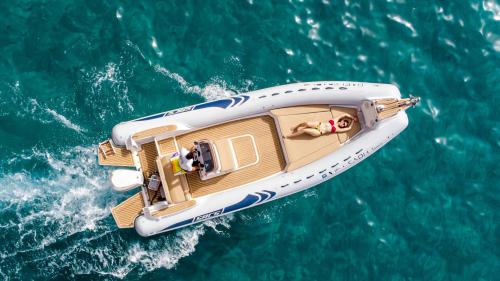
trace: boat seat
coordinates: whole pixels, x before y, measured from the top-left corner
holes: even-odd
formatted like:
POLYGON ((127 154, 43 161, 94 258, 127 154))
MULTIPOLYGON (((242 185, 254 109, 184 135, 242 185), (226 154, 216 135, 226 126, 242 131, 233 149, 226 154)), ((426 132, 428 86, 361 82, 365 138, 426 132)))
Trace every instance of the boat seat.
POLYGON ((175 125, 165 125, 167 126, 162 126, 149 129, 134 133, 132 136, 132 139, 137 142, 141 142, 147 139, 169 132, 177 130, 177 126, 175 125))
POLYGON ((234 155, 236 159, 237 169, 241 169, 249 166, 257 164, 259 161, 259 156, 255 140, 253 136, 249 134, 239 136, 230 138, 231 146, 233 150, 234 155))
MULTIPOLYGON (((287 171, 291 171, 313 162, 323 157, 339 148, 341 144, 337 134, 328 134, 317 137, 304 134, 299 136, 290 138, 283 138, 283 142, 288 160, 287 171)), ((291 133, 291 128, 303 122, 312 121, 326 121, 332 118, 332 114, 328 105, 311 105, 307 106, 300 106, 270 110, 278 122, 279 129, 284 137, 291 133)))
POLYGON ((217 140, 213 142, 217 152, 217 156, 220 164, 220 173, 224 173, 236 170, 237 168, 237 164, 236 160, 230 139, 220 139, 222 140, 217 140))
POLYGON ((245 168, 249 166, 257 164, 259 160, 257 148, 254 137, 248 134, 238 136, 214 141, 213 143, 216 148, 218 157, 220 164, 220 171, 223 173, 245 168))
MULTIPOLYGON (((272 175, 283 170, 286 163, 285 163, 279 137, 277 133, 274 119, 269 116, 266 115, 262 116, 257 116, 221 124, 178 136, 176 138, 179 147, 191 147, 194 142, 204 139, 213 141, 219 139, 232 136, 238 136, 246 134, 250 134, 254 137, 260 161, 256 164, 239 170, 206 180, 201 179, 199 173, 191 173, 186 175, 190 190, 193 198, 198 198, 212 193, 221 191, 252 182, 258 179, 272 175)), ((236 153, 238 154, 238 150, 235 146, 236 153)))
POLYGON ((157 157, 156 161, 157 163, 158 169, 167 201, 167 202, 172 203, 177 203, 185 201, 189 199, 185 194, 183 185, 185 186, 187 183, 185 179, 182 178, 186 175, 177 175, 177 176, 173 174, 172 167, 169 156, 163 156, 161 157, 157 157))

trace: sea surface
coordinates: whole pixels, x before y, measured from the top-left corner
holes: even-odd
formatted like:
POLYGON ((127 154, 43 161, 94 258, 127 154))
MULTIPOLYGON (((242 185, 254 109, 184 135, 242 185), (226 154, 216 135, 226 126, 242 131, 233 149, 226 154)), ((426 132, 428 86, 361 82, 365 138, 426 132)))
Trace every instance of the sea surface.
POLYGON ((218 1, 16 0, 0 0, 0 280, 418 280, 500 280, 500 127, 500 2, 492 0, 311 1, 218 1), (415 95, 423 99, 417 107, 408 111, 410 123, 407 129, 377 153, 344 174, 307 191, 225 217, 150 238, 142 238, 132 230, 117 230, 109 209, 128 196, 111 191, 107 169, 97 166, 96 144, 109 137, 113 125, 126 120, 257 89, 288 83, 317 80, 341 80, 392 83, 399 87, 404 96, 415 95))

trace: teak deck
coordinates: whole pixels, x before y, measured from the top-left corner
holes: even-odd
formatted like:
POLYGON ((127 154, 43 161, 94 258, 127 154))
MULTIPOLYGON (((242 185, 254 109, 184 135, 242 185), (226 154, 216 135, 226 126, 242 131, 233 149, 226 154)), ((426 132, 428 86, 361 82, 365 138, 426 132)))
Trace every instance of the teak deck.
POLYGON ((384 109, 380 112, 378 112, 378 118, 381 120, 394 116, 400 112, 401 111, 406 110, 409 106, 410 108, 411 104, 406 103, 412 99, 408 98, 400 99, 393 98, 389 98, 391 99, 380 99, 375 101, 376 105, 380 105, 384 106, 384 109))
MULTIPOLYGON (((142 138, 151 137, 152 141, 142 145, 142 149, 138 153, 142 171, 146 179, 152 174, 158 172, 157 156, 167 155, 184 147, 190 149, 196 140, 207 139, 214 141, 248 135, 252 136, 255 142, 255 149, 247 149, 254 144, 250 138, 235 139, 233 143, 238 163, 251 165, 223 175, 202 181, 197 173, 186 174, 184 179, 189 188, 190 196, 185 196, 185 201, 171 200, 177 202, 166 209, 154 212, 152 216, 159 217, 169 215, 194 206, 196 198, 253 182, 285 170, 290 171, 311 163, 337 150, 342 144, 360 131, 359 123, 354 125, 350 132, 323 135, 315 138, 305 135, 294 138, 282 138, 282 135, 288 135, 291 127, 301 122, 314 120, 325 121, 345 113, 356 116, 356 110, 351 108, 333 107, 322 105, 314 105, 285 108, 270 111, 273 116, 266 115, 228 122, 181 135, 157 141, 152 133, 162 133, 170 128, 166 126, 156 129, 151 129, 136 136, 142 138)), ((118 227, 122 228, 133 227, 135 218, 141 213, 145 205, 140 191, 111 210, 118 227)), ((117 153, 104 159, 99 154, 99 164, 104 165, 133 166, 131 153, 124 148, 117 147, 117 153)))
MULTIPOLYGON (((257 152, 259 156, 259 162, 255 165, 241 169, 231 173, 207 180, 202 181, 197 173, 194 173, 186 175, 191 193, 194 198, 216 192, 248 183, 270 175, 274 174, 283 170, 285 166, 285 161, 280 144, 279 137, 276 131, 276 126, 272 117, 268 116, 261 116, 252 118, 230 122, 210 127, 176 137, 178 147, 175 147, 174 141, 170 138, 158 141, 158 146, 160 153, 164 155, 178 150, 182 147, 189 148, 193 145, 194 141, 205 139, 215 140, 220 139, 239 136, 248 134, 253 136, 257 147, 257 152)), ((139 155, 143 172, 146 178, 159 170, 155 162, 158 155, 158 152, 155 141, 143 145, 139 155)), ((248 162, 255 161, 255 156, 249 150, 250 155, 245 155, 246 151, 239 150, 237 146, 239 160, 243 162, 248 162)))
POLYGON ((141 192, 139 192, 134 195, 130 197, 116 206, 111 211, 116 223, 119 228, 132 228, 134 225, 135 218, 140 215, 144 206, 143 198, 141 192))
MULTIPOLYGON (((304 134, 299 136, 287 138, 283 140, 288 161, 287 171, 292 171, 311 163, 322 158, 340 148, 342 144, 359 132, 361 129, 360 123, 354 123, 350 131, 339 133, 327 134, 315 137, 304 134)), ((291 128, 300 123, 310 121, 317 121, 326 122, 330 119, 335 119, 344 114, 349 114, 353 116, 357 116, 356 109, 343 107, 330 107, 327 105, 309 105, 307 106, 298 106, 271 110, 271 113, 277 118, 282 135, 286 136, 291 133, 291 128)))
POLYGON ((160 217, 170 215, 175 213, 189 208, 195 206, 195 200, 189 200, 169 206, 168 208, 157 211, 152 214, 155 217, 160 217))
POLYGON ((158 155, 155 142, 153 141, 154 142, 147 143, 142 145, 142 150, 139 151, 139 157, 143 174, 144 174, 144 178, 149 178, 152 174, 157 172, 158 170, 156 163, 156 159, 158 155))
MULTIPOLYGON (((194 198, 221 191, 234 187, 246 184, 282 171, 286 165, 273 117, 268 116, 257 117, 225 123, 176 137, 179 148, 183 146, 187 148, 191 147, 194 141, 202 139, 214 140, 250 134, 254 137, 259 157, 259 161, 257 164, 217 177, 202 181, 197 173, 187 175, 190 190, 194 198)), ((245 155, 241 158, 247 158, 245 155)))
POLYGON ((119 166, 125 166, 134 167, 134 164, 131 152, 124 147, 114 147, 114 149, 116 153, 114 155, 110 155, 104 156, 102 152, 98 148, 98 162, 100 165, 119 166))

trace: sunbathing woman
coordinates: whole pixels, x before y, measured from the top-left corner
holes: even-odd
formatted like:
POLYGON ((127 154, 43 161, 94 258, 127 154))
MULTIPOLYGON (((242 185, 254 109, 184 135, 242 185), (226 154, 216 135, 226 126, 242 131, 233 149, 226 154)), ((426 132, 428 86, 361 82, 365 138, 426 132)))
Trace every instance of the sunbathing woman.
POLYGON ((332 133, 338 133, 348 131, 352 128, 354 122, 357 122, 357 118, 352 116, 348 114, 344 114, 338 118, 336 122, 332 119, 328 120, 327 122, 313 121, 304 122, 296 126, 291 128, 292 133, 286 137, 294 137, 305 133, 306 134, 316 137, 322 135, 332 133))

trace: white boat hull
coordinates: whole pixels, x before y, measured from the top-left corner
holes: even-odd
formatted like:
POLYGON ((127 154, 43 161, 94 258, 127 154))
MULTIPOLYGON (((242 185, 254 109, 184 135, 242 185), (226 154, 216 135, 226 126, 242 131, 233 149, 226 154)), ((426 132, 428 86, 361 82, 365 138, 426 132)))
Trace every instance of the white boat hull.
MULTIPOLYGON (((196 204, 189 209, 161 218, 144 215, 137 217, 135 221, 135 229, 143 237, 175 229, 265 203, 306 189, 319 184, 336 176, 364 160, 396 136, 408 126, 408 119, 405 112, 401 111, 395 116, 381 121, 372 129, 364 130, 336 151, 318 160, 290 172, 283 171, 263 179, 240 186, 196 198, 196 204)), ((196 130, 216 124, 263 114, 273 109, 293 106, 326 104, 347 107, 359 107, 362 101, 387 98, 401 98, 399 90, 394 85, 351 82, 339 82, 325 81, 321 82, 300 83, 274 87, 244 94, 225 99, 182 108, 119 124, 113 130, 113 141, 119 145, 131 145, 126 142, 133 133, 156 127, 175 124, 187 130, 196 130)))

